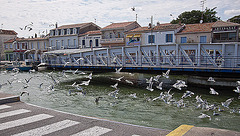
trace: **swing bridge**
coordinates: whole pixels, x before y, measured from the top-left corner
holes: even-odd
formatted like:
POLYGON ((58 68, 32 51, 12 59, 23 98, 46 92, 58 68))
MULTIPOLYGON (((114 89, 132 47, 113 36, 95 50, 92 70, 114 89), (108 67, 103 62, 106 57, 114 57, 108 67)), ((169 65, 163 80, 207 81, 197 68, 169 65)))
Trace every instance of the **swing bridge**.
POLYGON ((147 45, 129 46, 110 48, 89 48, 79 49, 57 50, 46 52, 42 55, 42 63, 47 63, 49 67, 54 67, 66 69, 88 68, 99 69, 114 69, 117 67, 123 67, 124 69, 141 70, 163 70, 170 69, 184 71, 196 71, 196 70, 208 72, 234 72, 240 73, 240 43, 221 43, 202 44, 200 43, 196 44, 191 43, 187 44, 182 44, 160 45, 147 45))

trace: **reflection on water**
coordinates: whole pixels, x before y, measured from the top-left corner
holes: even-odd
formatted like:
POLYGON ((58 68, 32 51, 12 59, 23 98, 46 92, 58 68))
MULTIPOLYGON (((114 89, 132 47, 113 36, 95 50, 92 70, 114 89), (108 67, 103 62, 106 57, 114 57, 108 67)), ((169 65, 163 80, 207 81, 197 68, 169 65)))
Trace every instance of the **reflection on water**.
MULTIPOLYGON (((123 122, 157 128, 172 130, 182 124, 228 129, 231 130, 240 131, 240 117, 239 108, 240 101, 238 98, 238 94, 232 91, 235 87, 232 86, 223 88, 219 87, 215 88, 214 83, 208 83, 208 87, 203 85, 196 87, 195 84, 186 83, 188 87, 185 87, 180 90, 171 87, 172 85, 177 82, 175 81, 180 79, 184 81, 195 80, 199 80, 200 77, 190 77, 186 75, 171 75, 171 71, 169 78, 160 77, 159 81, 163 83, 163 91, 160 90, 154 87, 160 83, 154 83, 152 92, 146 89, 147 86, 146 79, 157 75, 138 73, 131 74, 124 72, 117 74, 113 72, 105 73, 94 73, 88 86, 82 85, 82 92, 86 93, 85 95, 76 89, 74 86, 88 80, 87 76, 92 72, 85 71, 87 74, 82 73, 74 74, 68 71, 63 76, 62 72, 57 71, 40 72, 33 73, 21 72, 17 74, 11 73, 6 73, 2 72, 0 78, 0 83, 3 84, 0 91, 19 95, 21 91, 28 91, 30 95, 24 95, 20 97, 22 101, 45 107, 82 115, 98 117, 123 122), (211 110, 197 108, 198 104, 195 97, 200 95, 204 102, 225 110, 220 113, 217 109, 211 110), (161 92, 166 92, 171 88, 172 88, 169 94, 173 94, 173 98, 167 102, 160 99, 153 101, 150 100, 159 96, 161 92), (185 106, 178 107, 177 103, 181 98, 183 94, 187 90, 194 92, 194 95, 183 99, 185 106), (114 91, 115 89, 110 86, 118 82, 119 91, 116 98, 107 94, 114 91), (220 102, 224 102, 230 98, 234 98, 233 102, 229 104, 229 108, 222 107, 220 102), (218 96, 209 94, 209 86, 215 89, 219 94, 218 96), (202 119, 198 117, 203 113, 211 116, 211 121, 207 118, 202 119), (213 111, 222 114, 218 116, 213 116, 213 111), (101 97, 98 103, 94 102, 97 97, 101 97), (133 82, 133 84, 127 83, 126 79, 133 82), (113 80, 125 76, 119 81, 113 80), (136 93, 136 97, 131 96, 129 95, 136 93), (31 79, 27 85, 25 81, 31 79), (73 90, 71 94, 69 94, 69 90, 73 90), (7 82, 12 82, 11 85, 7 82)), ((236 83, 237 79, 232 79, 231 84, 236 83)), ((206 78, 201 77, 202 81, 207 80, 207 76, 206 78)))

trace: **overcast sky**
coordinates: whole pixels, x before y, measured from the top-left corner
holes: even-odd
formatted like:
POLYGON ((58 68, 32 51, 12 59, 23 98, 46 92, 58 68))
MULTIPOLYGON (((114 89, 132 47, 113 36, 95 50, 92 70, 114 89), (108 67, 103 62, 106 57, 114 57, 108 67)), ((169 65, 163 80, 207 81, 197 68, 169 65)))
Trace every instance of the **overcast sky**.
MULTIPOLYGON (((72 24, 91 22, 96 23, 99 27, 104 27, 112 23, 131 21, 136 21, 136 13, 138 16, 138 23, 142 26, 147 26, 150 21, 150 16, 153 16, 155 24, 158 20, 161 23, 169 23, 172 19, 177 17, 180 14, 185 11, 197 10, 201 10, 201 0, 0 0, 0 24, 2 29, 14 30, 18 33, 18 37, 25 37, 32 36, 36 33, 39 34, 54 28, 55 27, 49 25, 53 24, 58 23, 58 26, 72 24), (32 22, 34 26, 31 26, 33 30, 29 31, 29 29, 23 30, 19 29, 29 24, 32 22), (132 11, 131 7, 135 7, 135 11, 132 11)), ((240 15, 240 0, 206 0, 204 7, 211 8, 217 7, 216 11, 218 12, 217 15, 224 21, 236 15, 240 15)))

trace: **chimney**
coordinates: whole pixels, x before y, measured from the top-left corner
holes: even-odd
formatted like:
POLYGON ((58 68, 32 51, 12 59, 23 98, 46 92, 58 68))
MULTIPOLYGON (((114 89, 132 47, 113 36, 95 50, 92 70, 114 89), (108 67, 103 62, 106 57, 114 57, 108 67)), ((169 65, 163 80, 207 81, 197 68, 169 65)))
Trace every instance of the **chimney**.
POLYGON ((58 26, 56 21, 55 27, 57 28, 58 26))
POLYGON ((157 25, 158 26, 160 26, 160 22, 158 20, 157 25))
POLYGON ((35 32, 35 38, 37 38, 37 34, 35 32))

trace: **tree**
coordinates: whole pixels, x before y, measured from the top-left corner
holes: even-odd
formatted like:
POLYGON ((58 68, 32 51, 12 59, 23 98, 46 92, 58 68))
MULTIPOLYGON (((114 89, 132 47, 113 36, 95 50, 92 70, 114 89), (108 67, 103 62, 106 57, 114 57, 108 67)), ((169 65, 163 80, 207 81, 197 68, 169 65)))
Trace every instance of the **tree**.
POLYGON ((239 23, 240 25, 240 15, 236 16, 235 16, 227 20, 230 20, 230 22, 237 23, 239 23))
POLYGON ((201 21, 203 17, 203 22, 205 23, 212 22, 216 22, 217 20, 221 20, 219 19, 221 18, 216 16, 217 12, 214 10, 218 7, 213 7, 215 8, 211 9, 206 8, 205 11, 201 12, 203 11, 198 10, 186 11, 180 14, 176 20, 174 18, 171 22, 172 24, 176 24, 180 22, 186 24, 191 24, 200 23, 200 19, 201 21))

